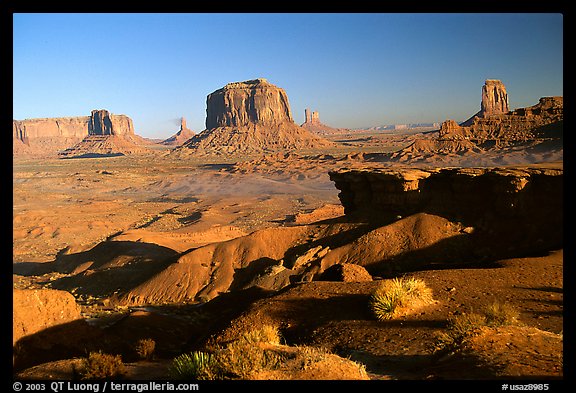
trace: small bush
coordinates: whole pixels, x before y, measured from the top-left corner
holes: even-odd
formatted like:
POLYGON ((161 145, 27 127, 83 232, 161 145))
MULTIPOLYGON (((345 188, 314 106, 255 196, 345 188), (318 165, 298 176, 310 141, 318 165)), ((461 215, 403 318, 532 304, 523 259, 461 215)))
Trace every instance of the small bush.
POLYGON ((248 332, 242 335, 240 339, 229 343, 226 347, 219 351, 217 356, 220 369, 227 375, 244 379, 248 379, 252 373, 264 370, 272 370, 277 368, 284 359, 276 352, 270 349, 265 348, 266 345, 280 345, 281 337, 277 328, 269 325, 264 325, 259 329, 248 332))
POLYGON ((483 314, 472 313, 468 314, 462 314, 449 320, 447 331, 439 334, 438 337, 437 349, 447 349, 451 350, 457 347, 467 338, 476 335, 482 327, 497 327, 518 324, 519 312, 508 304, 492 303, 484 310, 483 314))
POLYGON ((519 313, 514 307, 507 303, 493 303, 486 308, 484 313, 486 318, 486 322, 488 326, 496 327, 500 326, 513 325, 518 324, 519 313))
POLYGON ((371 296, 370 305, 372 311, 378 320, 385 320, 393 318, 401 308, 405 308, 419 304, 426 304, 432 302, 432 292, 422 280, 414 278, 395 278, 391 280, 384 280, 382 283, 371 296))
POLYGON ((214 379, 217 373, 216 364, 212 355, 207 353, 195 351, 189 354, 183 354, 175 358, 172 363, 170 370, 171 375, 176 379, 207 380, 214 379))
POLYGON ((462 314, 453 318, 448 321, 448 330, 439 334, 438 337, 437 349, 453 349, 462 343, 465 338, 473 336, 479 331, 481 327, 486 326, 486 319, 481 315, 474 313, 462 314))
POLYGON ((117 355, 106 354, 101 352, 91 352, 88 357, 84 359, 84 366, 81 375, 81 379, 101 379, 117 377, 125 373, 125 371, 121 356, 117 355))
POLYGON ((244 333, 241 339, 242 340, 248 343, 254 344, 259 343, 276 344, 280 344, 280 335, 278 330, 276 327, 269 325, 265 325, 259 329, 244 333))
POLYGON ((139 357, 144 360, 150 360, 153 358, 156 342, 152 339, 140 339, 136 344, 135 349, 139 357))

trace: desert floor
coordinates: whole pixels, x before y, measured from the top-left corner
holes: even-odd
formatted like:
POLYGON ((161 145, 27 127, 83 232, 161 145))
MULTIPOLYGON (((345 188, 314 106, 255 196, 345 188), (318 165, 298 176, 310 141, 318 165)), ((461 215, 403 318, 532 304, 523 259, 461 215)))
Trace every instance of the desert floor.
MULTIPOLYGON (((253 289, 226 293, 203 305, 180 305, 109 307, 97 291, 71 290, 92 322, 89 327, 57 333, 51 339, 99 341, 104 331, 111 349, 116 348, 131 365, 129 377, 152 376, 165 379, 167 362, 177 354, 238 334, 250 327, 267 323, 280 325, 286 344, 317 346, 364 364, 370 379, 438 379, 561 378, 563 331, 563 250, 553 250, 542 255, 531 255, 473 265, 441 265, 405 274, 423 279, 432 290, 435 303, 419 311, 391 321, 376 321, 365 305, 379 281, 357 282, 314 281, 290 286, 277 293, 253 289), (503 327, 479 336, 464 350, 455 354, 438 354, 434 352, 437 335, 445 331, 450 318, 463 313, 476 312, 495 302, 508 303, 520 312, 520 326, 503 327), (129 342, 135 338, 153 336, 157 343, 157 359, 153 362, 139 362, 131 355, 129 342)), ((150 158, 125 156, 76 159, 13 159, 13 288, 41 288, 66 275, 41 269, 59 256, 87 251, 108 240, 154 244, 180 253, 206 244, 237 238, 263 228, 303 225, 341 218, 344 214, 338 199, 338 191, 328 177, 328 170, 342 166, 363 165, 351 157, 343 161, 317 159, 309 164, 280 157, 275 162, 234 164, 229 160, 172 157, 159 155, 150 158)), ((64 361, 71 351, 62 349, 30 355, 16 371, 48 361, 64 361)), ((45 369, 27 376, 46 377, 45 369)), ((66 374, 70 367, 63 363, 59 372, 66 374)), ((387 148, 395 149, 402 145, 400 141, 387 148)))

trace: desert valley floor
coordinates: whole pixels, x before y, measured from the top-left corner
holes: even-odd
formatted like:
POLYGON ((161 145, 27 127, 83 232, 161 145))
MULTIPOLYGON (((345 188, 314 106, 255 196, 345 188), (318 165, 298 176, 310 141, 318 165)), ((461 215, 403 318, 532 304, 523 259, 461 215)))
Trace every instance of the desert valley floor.
MULTIPOLYGON (((121 355, 126 366, 125 379, 170 378, 167 367, 177 355, 196 350, 210 351, 266 324, 279 328, 284 348, 321 348, 327 355, 312 366, 251 375, 257 379, 437 379, 563 378, 563 241, 536 248, 503 240, 493 247, 464 240, 473 230, 459 221, 424 212, 375 223, 345 213, 329 171, 366 168, 403 169, 454 167, 461 161, 473 166, 473 157, 455 156, 460 161, 430 160, 416 163, 370 159, 370 147, 362 154, 352 142, 348 152, 309 152, 306 158, 288 153, 234 160, 197 158, 157 152, 153 155, 38 160, 15 157, 13 165, 13 289, 61 290, 72 294, 80 308, 80 318, 26 335, 15 330, 14 374, 21 378, 75 378, 75 364, 91 350, 121 355), (421 278, 432 291, 433 303, 388 320, 378 321, 369 310, 369 298, 382 280, 397 277, 421 278), (451 351, 438 351, 439 339, 456 316, 481 312, 494 303, 509 305, 519 312, 517 324, 486 328, 451 351), (394 262, 391 269, 366 266, 368 279, 355 270, 316 274, 322 260, 353 261, 362 246, 394 262), (140 360, 134 349, 138 339, 154 339, 156 353, 152 359, 140 360), (185 267, 205 257, 206 285, 195 282, 197 270, 185 267), (238 259, 240 264, 229 266, 215 257, 238 259)), ((525 150, 507 160, 493 156, 493 166, 548 171, 563 171, 562 156, 541 155, 541 164, 525 164, 525 150)), ((396 151, 412 142, 396 137, 372 147, 372 151, 396 151)), ((532 151, 531 161, 538 161, 537 151, 532 151)), ((18 318, 27 319, 24 306, 18 318)))

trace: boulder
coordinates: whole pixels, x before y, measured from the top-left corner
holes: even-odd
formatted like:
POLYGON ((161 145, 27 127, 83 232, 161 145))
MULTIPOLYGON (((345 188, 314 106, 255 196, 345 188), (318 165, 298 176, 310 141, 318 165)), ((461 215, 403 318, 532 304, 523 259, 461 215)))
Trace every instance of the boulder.
POLYGON ((21 338, 54 326, 74 321, 82 318, 80 311, 80 307, 76 302, 74 298, 69 292, 49 289, 13 289, 13 345, 21 338))
POLYGON ((357 282, 372 281, 372 277, 368 271, 362 266, 356 264, 346 263, 339 263, 331 266, 324 271, 320 278, 325 281, 357 282))

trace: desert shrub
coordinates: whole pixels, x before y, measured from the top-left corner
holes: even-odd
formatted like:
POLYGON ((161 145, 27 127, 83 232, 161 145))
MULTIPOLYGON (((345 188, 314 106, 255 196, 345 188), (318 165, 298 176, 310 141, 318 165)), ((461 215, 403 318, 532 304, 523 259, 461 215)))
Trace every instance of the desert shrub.
POLYGON ((450 319, 448 323, 447 331, 439 334, 437 338, 437 349, 442 350, 446 349, 451 350, 459 346, 467 338, 476 335, 482 327, 495 327, 518 324, 519 312, 509 304, 505 303, 503 304, 495 302, 486 307, 481 314, 476 313, 462 314, 450 319))
POLYGON ((448 324, 447 331, 439 334, 437 338, 437 350, 449 350, 454 348, 461 344, 465 338, 470 337, 478 333, 481 327, 486 326, 486 320, 484 316, 476 313, 471 313, 467 314, 461 314, 448 320, 448 324))
POLYGON ((135 349, 139 357, 144 360, 152 360, 154 353, 156 344, 154 340, 149 338, 147 339, 140 339, 136 344, 135 349))
POLYGON ((117 377, 125 373, 125 371, 121 356, 117 355, 106 354, 101 352, 90 352, 87 358, 84 359, 81 374, 81 379, 101 379, 117 377))
POLYGON ((219 366, 224 374, 234 378, 249 379, 252 374, 264 370, 273 370, 279 367, 284 359, 281 355, 272 349, 264 348, 261 345, 253 344, 243 340, 239 340, 229 344, 219 352, 217 357, 219 366))
POLYGON ((217 364, 212 354, 196 351, 195 352, 183 354, 173 359, 170 369, 170 374, 176 379, 207 380, 215 379, 218 373, 217 370, 217 364))
POLYGON ((260 329, 254 330, 244 333, 241 339, 242 340, 248 343, 254 344, 259 343, 276 344, 280 344, 280 335, 278 330, 276 327, 269 325, 263 325, 260 329))
POLYGON ((384 320, 393 318, 397 313, 400 308, 406 308, 417 303, 422 304, 426 304, 432 302, 432 292, 421 279, 413 278, 395 278, 391 280, 384 280, 371 296, 370 303, 370 307, 373 313, 378 320, 384 320))
POLYGON ((272 370, 277 368, 285 359, 278 353, 272 349, 265 347, 271 345, 279 345, 281 338, 277 328, 269 325, 264 325, 262 328, 248 332, 242 335, 240 339, 232 342, 218 352, 217 359, 220 369, 224 374, 234 377, 245 379, 249 378, 252 373, 264 370, 272 370))
POLYGON ((519 313, 514 307, 507 303, 498 303, 496 302, 489 305, 484 311, 485 316, 487 325, 493 327, 518 324, 519 313))

